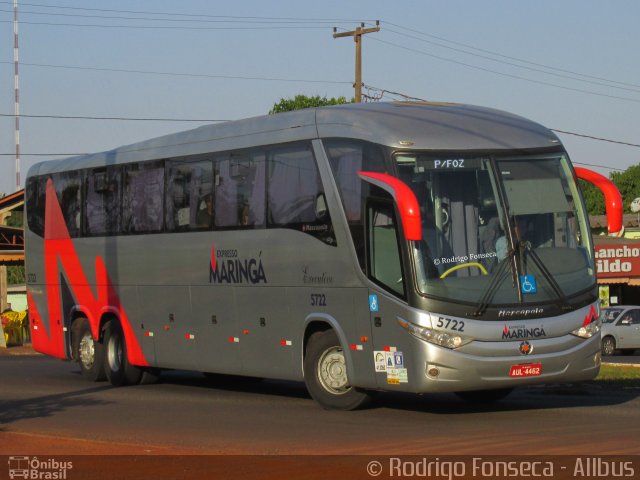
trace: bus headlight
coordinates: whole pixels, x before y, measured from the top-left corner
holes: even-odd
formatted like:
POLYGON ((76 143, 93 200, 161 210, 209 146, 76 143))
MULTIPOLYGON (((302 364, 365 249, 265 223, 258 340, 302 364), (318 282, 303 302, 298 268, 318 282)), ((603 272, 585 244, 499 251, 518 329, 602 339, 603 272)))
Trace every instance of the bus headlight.
POLYGON ((416 337, 427 342, 450 349, 455 349, 472 342, 471 338, 460 335, 456 333, 450 333, 421 326, 399 319, 398 322, 407 332, 416 337))
POLYGON ((594 321, 585 326, 583 326, 571 332, 571 334, 586 339, 590 338, 599 332, 601 327, 600 321, 594 321))

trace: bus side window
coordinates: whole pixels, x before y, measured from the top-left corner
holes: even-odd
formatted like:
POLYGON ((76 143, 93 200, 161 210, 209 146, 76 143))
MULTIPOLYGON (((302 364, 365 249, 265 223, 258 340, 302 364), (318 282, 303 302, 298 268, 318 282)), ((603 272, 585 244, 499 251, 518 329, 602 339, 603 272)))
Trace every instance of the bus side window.
POLYGON ((360 267, 364 272, 366 263, 365 254, 364 222, 363 217, 364 209, 363 205, 370 192, 369 184, 362 181, 358 175, 358 171, 384 172, 390 170, 385 166, 384 153, 380 146, 366 142, 354 140, 336 139, 325 139, 323 142, 348 221, 351 235, 360 267))
POLYGON ((326 206, 326 200, 313 153, 308 145, 272 150, 269 157, 268 196, 268 211, 269 227, 288 228, 306 233, 330 245, 336 245, 335 236, 333 232, 329 213, 326 206))
POLYGON ((394 206, 392 202, 376 202, 369 203, 367 210, 368 254, 368 269, 370 277, 397 295, 404 296, 404 282, 396 222, 394 206))
POLYGON ((213 227, 214 218, 213 185, 213 166, 210 160, 190 162, 177 160, 167 162, 167 178, 166 221, 167 231, 180 231, 194 229, 208 229, 213 227))
POLYGON ((80 233, 81 221, 81 182, 82 176, 80 171, 70 171, 54 174, 52 177, 57 196, 68 231, 71 238, 78 237, 80 233))
POLYGON ((47 176, 29 177, 26 186, 26 202, 27 220, 29 228, 32 232, 41 237, 44 237, 46 186, 47 176))
POLYGON ((164 176, 164 167, 162 161, 126 165, 124 172, 123 195, 122 232, 127 233, 143 233, 158 232, 162 230, 163 220, 164 176))
POLYGON ((261 227, 265 225, 265 173, 266 165, 264 152, 249 152, 247 153, 233 153, 217 159, 216 164, 215 192, 214 199, 215 213, 214 226, 219 227, 261 227))
POLYGON ((121 171, 120 167, 110 166, 89 171, 86 177, 85 198, 85 233, 90 236, 95 235, 115 235, 119 233, 120 215, 121 171))

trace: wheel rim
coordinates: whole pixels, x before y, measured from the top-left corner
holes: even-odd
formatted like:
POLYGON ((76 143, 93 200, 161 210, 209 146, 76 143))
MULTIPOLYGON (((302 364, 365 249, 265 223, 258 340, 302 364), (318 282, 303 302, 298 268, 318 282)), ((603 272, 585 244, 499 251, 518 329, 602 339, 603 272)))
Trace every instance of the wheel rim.
POLYGON ((348 392, 351 388, 348 382, 345 358, 342 349, 336 346, 328 349, 323 353, 318 363, 318 367, 317 372, 320 383, 324 389, 333 394, 338 395, 348 392))
POLYGON ((123 353, 122 342, 119 335, 115 334, 109 338, 108 353, 108 361, 110 369, 115 372, 119 370, 122 364, 122 357, 123 353))
POLYGON ((608 356, 612 354, 614 350, 613 340, 609 339, 605 339, 604 341, 604 345, 603 350, 604 354, 608 356))
POLYGON ((86 332, 82 338, 79 345, 79 353, 80 361, 83 367, 88 370, 92 368, 94 364, 95 360, 95 348, 94 341, 90 333, 86 332))

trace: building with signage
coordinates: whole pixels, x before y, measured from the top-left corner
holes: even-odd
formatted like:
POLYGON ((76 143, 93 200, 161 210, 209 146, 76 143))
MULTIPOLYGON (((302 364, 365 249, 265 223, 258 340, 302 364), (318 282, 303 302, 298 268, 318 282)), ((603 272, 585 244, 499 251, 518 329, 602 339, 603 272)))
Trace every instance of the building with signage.
POLYGON ((601 306, 629 304, 640 305, 640 230, 638 226, 638 218, 636 214, 624 215, 623 221, 625 232, 623 237, 619 238, 603 235, 597 235, 598 229, 602 228, 607 224, 603 217, 591 217, 591 225, 594 236, 595 257, 597 272, 597 279, 600 291, 601 306))

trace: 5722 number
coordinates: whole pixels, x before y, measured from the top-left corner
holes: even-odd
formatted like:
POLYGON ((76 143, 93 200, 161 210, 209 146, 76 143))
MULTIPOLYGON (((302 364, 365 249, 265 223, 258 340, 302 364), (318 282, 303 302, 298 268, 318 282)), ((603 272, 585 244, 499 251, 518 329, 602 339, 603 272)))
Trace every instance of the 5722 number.
POLYGON ((311 306, 326 306, 326 295, 324 294, 311 294, 311 306))
POLYGON ((460 332, 464 332, 464 328, 465 324, 464 321, 452 319, 447 318, 439 317, 437 321, 437 327, 440 328, 449 329, 460 332))

